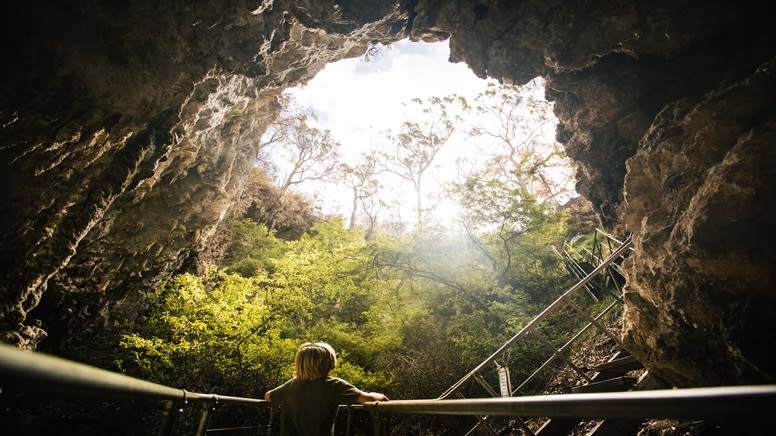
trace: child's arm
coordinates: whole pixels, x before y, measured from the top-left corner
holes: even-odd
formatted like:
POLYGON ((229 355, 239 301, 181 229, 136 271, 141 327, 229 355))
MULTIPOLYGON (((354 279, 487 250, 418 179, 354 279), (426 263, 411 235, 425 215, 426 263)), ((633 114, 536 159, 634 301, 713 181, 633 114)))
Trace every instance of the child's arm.
POLYGON ((381 393, 371 392, 361 392, 357 400, 357 402, 361 404, 369 402, 380 401, 387 401, 389 400, 386 396, 381 393))

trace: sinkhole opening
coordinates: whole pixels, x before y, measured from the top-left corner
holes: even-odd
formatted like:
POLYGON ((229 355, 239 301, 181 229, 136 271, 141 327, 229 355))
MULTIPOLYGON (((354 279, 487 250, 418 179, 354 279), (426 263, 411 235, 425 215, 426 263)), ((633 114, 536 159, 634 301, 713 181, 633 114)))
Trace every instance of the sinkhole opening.
POLYGON ((402 233, 431 227, 454 231, 475 227, 484 228, 499 225, 491 219, 477 218, 482 207, 515 208, 515 197, 559 208, 578 195, 574 189, 574 168, 555 136, 558 121, 553 112, 553 104, 544 98, 544 84, 541 76, 521 86, 478 78, 465 63, 449 63, 449 40, 437 42, 414 42, 407 39, 388 45, 371 45, 363 56, 330 63, 306 84, 285 90, 280 99, 283 109, 279 118, 263 136, 256 163, 270 177, 282 196, 291 193, 308 197, 316 215, 326 218, 341 217, 350 226, 402 233))

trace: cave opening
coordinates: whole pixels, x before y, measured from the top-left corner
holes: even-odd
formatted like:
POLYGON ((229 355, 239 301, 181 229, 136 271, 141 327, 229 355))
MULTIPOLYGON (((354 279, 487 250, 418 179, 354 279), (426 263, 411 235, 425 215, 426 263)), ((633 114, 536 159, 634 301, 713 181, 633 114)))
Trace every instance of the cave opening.
MULTIPOLYGON (((766 223, 773 202, 772 169, 774 70, 771 17, 758 3, 674 2, 655 7, 587 3, 491 2, 468 9, 438 2, 404 1, 393 15, 395 2, 335 2, 341 9, 310 1, 287 12, 279 2, 263 2, 260 8, 186 6, 178 3, 140 2, 98 5, 79 2, 48 7, 30 3, 12 3, 5 32, 9 67, 3 71, 2 154, 8 164, 3 172, 3 329, 4 339, 23 347, 99 361, 92 339, 118 319, 129 318, 142 308, 141 293, 178 271, 186 270, 237 202, 246 172, 239 162, 251 163, 281 88, 307 79, 328 58, 347 58, 370 39, 395 40, 405 35, 430 39, 454 33, 458 46, 457 59, 466 59, 476 71, 523 83, 541 71, 563 123, 559 137, 579 168, 579 190, 593 205, 607 229, 633 232, 638 256, 630 265, 626 341, 655 374, 667 375, 679 386, 773 380, 774 363, 766 351, 774 336, 762 328, 767 309, 773 307, 773 235, 766 223)), ((413 224, 412 201, 396 217, 380 216, 380 223, 413 224)), ((350 204, 341 199, 331 212, 317 202, 320 215, 347 214, 350 204)), ((328 183, 310 194, 316 201, 337 186, 328 183)), ((368 90, 360 97, 376 100, 368 90)))
POLYGON ((340 217, 350 221, 350 226, 373 225, 380 205, 384 207, 382 219, 386 228, 405 230, 415 228, 419 210, 430 221, 452 230, 459 226, 461 208, 451 192, 456 185, 476 175, 488 174, 510 184, 525 186, 542 200, 559 207, 575 196, 573 166, 555 137, 558 120, 553 112, 553 104, 545 99, 543 78, 538 77, 521 87, 477 77, 464 62, 450 62, 449 38, 434 43, 404 39, 387 45, 372 44, 362 56, 330 63, 306 84, 286 89, 278 100, 284 105, 279 120, 263 135, 256 162, 283 192, 288 190, 309 196, 315 213, 323 217, 340 217), (414 135, 415 139, 434 136, 440 146, 426 149, 433 156, 426 173, 413 179, 396 167, 396 156, 424 152, 405 140, 414 135), (295 117, 334 145, 324 153, 319 149, 320 162, 310 165, 301 162, 304 144, 286 130, 295 117), (354 173, 368 170, 380 177, 369 187, 369 174, 354 187, 354 173), (300 164, 309 166, 307 174, 294 174, 300 164))

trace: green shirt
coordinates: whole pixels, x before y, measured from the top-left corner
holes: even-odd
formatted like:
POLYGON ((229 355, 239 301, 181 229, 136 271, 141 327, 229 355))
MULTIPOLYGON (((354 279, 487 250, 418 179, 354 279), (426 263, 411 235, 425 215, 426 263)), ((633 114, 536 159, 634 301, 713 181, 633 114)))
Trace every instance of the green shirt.
POLYGON ((282 385, 270 391, 270 398, 271 402, 280 406, 281 412, 281 427, 283 436, 329 436, 333 434, 335 420, 339 404, 352 404, 359 398, 361 391, 342 379, 330 377, 311 381, 304 381, 293 378, 282 385))

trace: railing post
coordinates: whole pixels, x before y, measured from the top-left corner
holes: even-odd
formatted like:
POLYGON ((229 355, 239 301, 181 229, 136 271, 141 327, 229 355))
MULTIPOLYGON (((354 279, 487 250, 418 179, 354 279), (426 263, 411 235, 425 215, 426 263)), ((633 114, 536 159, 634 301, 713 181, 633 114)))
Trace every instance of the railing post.
POLYGON ((196 436, 203 436, 206 434, 209 423, 211 416, 211 412, 215 411, 217 404, 217 399, 215 403, 206 402, 203 409, 198 426, 196 433, 195 432, 196 436))
POLYGON ((272 432, 273 421, 275 414, 275 407, 269 405, 268 410, 268 420, 266 426, 265 425, 266 430, 266 434, 267 436, 271 436, 272 432))
POLYGON ((158 433, 159 436, 169 436, 172 432, 178 413, 177 412, 177 406, 176 402, 172 400, 167 400, 169 401, 165 401, 163 413, 162 423, 158 433))
POLYGON ((373 435, 376 436, 382 436, 382 426, 380 413, 378 412, 377 407, 373 407, 372 409, 373 431, 373 435))
POLYGON ((351 430, 352 410, 352 405, 348 403, 347 407, 347 411, 346 432, 346 436, 350 436, 351 434, 351 430))

